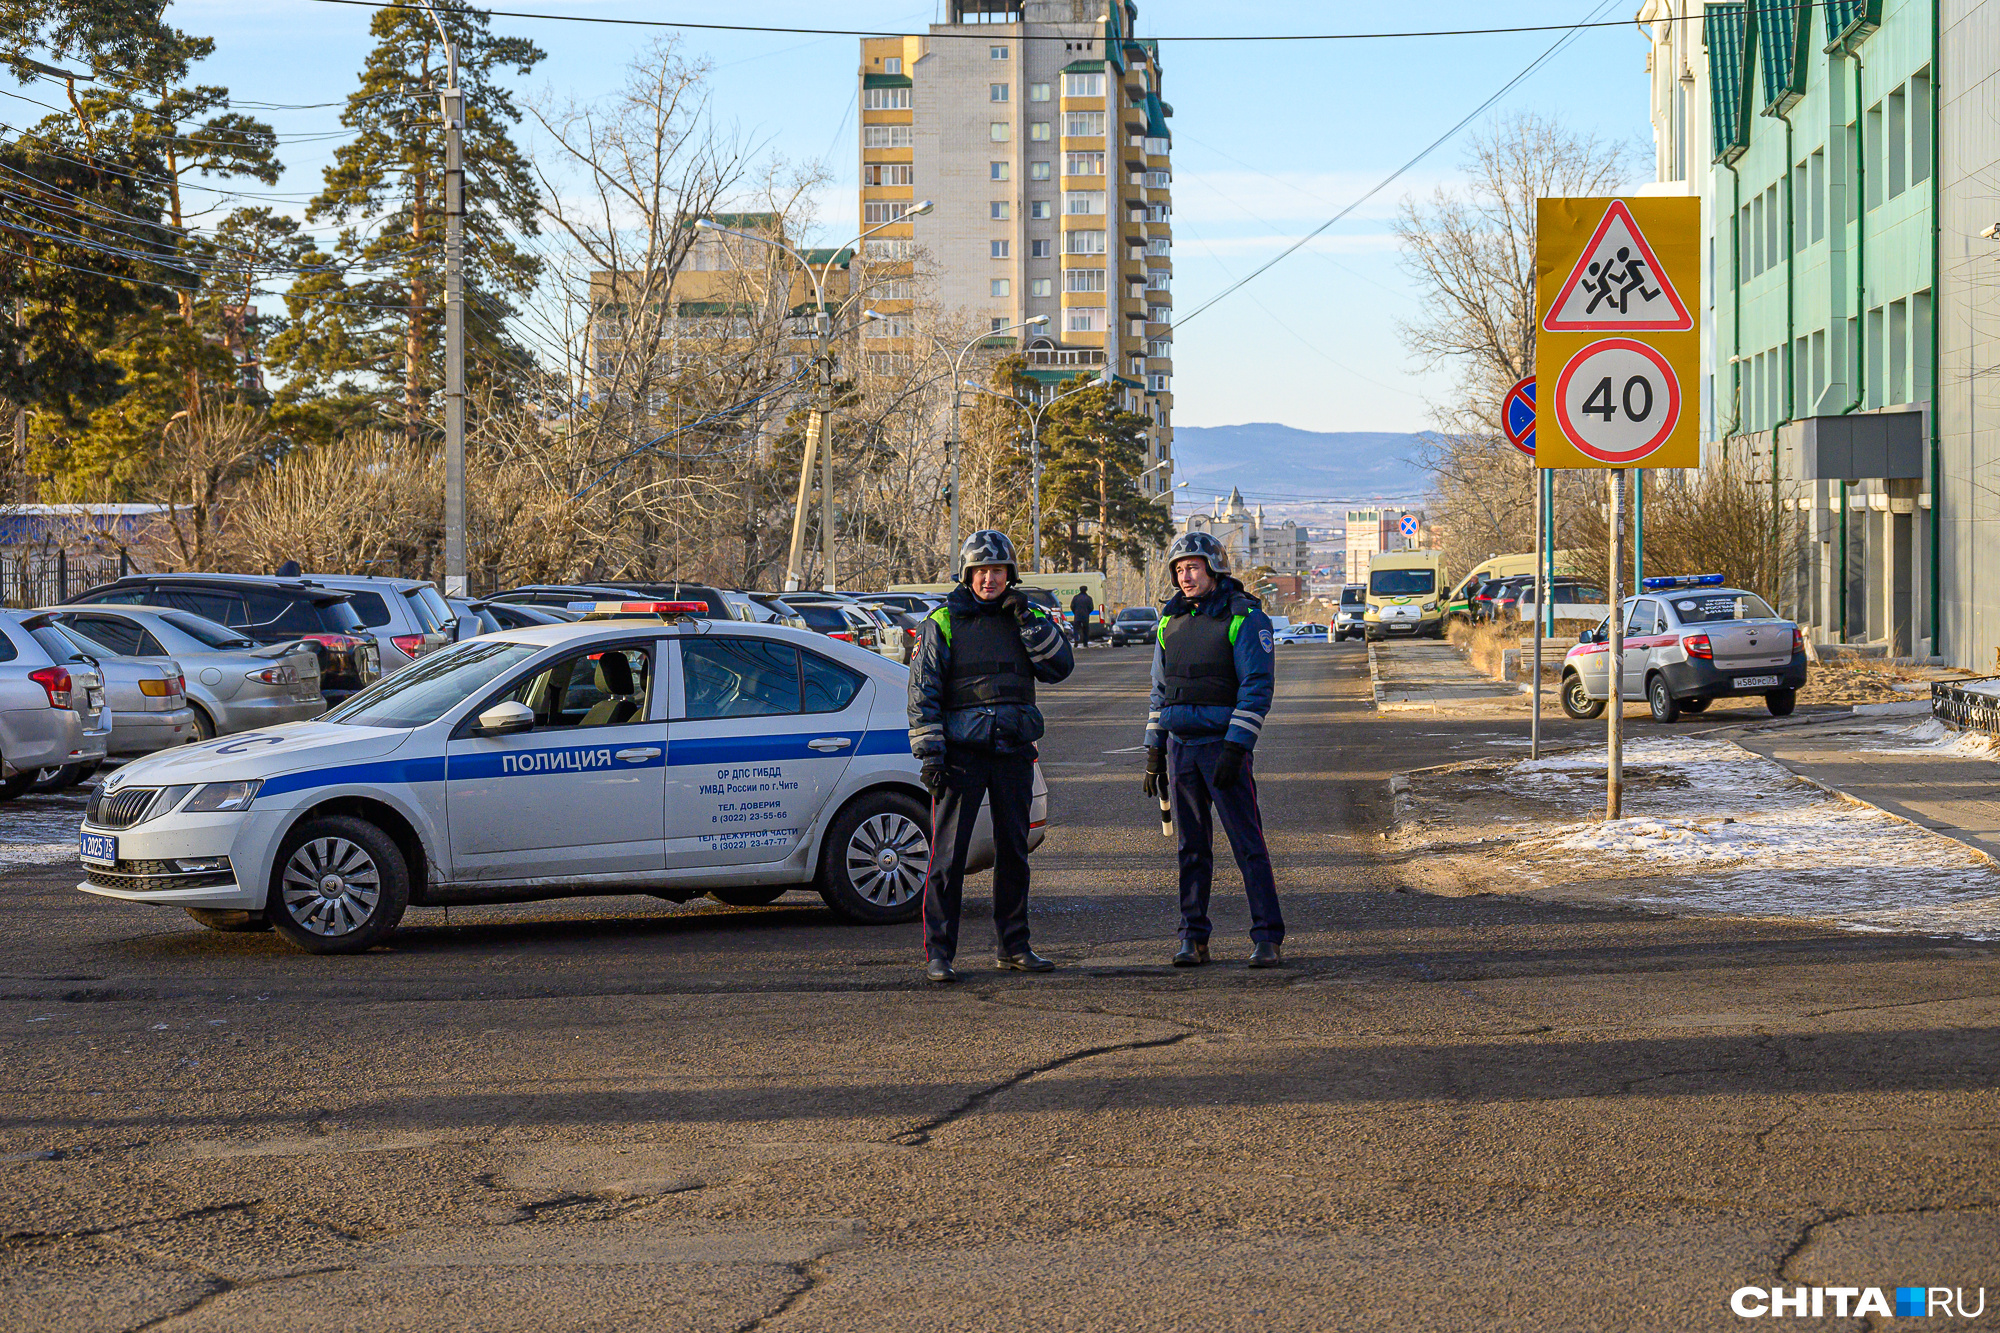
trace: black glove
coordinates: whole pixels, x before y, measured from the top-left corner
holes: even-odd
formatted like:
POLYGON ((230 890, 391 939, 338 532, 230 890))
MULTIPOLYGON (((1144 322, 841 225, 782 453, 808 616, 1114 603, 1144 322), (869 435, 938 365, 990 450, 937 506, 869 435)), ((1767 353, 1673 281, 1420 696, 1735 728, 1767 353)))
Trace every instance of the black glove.
POLYGON ((1019 622, 1025 623, 1031 615, 1032 604, 1026 594, 1017 587, 1010 587, 999 600, 1003 610, 1010 614, 1019 622))
POLYGON ((1250 752, 1246 747, 1238 743, 1225 741, 1222 746, 1222 752, 1216 763, 1212 782, 1217 789, 1228 789, 1236 785, 1241 777, 1250 752))
POLYGON ((1146 750, 1145 770, 1142 785, 1145 795, 1158 799, 1164 798, 1168 790, 1166 773, 1165 752, 1163 748, 1148 746, 1146 750))
POLYGON ((931 793, 934 799, 941 795, 945 787, 946 764, 942 757, 933 756, 923 759, 921 769, 921 782, 931 793))

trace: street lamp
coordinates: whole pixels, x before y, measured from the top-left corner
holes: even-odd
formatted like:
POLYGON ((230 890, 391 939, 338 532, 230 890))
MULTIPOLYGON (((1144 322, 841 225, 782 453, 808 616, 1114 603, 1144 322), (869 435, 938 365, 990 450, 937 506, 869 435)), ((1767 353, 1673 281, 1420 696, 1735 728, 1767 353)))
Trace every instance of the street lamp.
POLYGON ((1090 389, 1106 387, 1113 382, 1108 370, 1087 382, 1055 395, 1032 409, 1020 400, 969 381, 963 382, 963 387, 1012 404, 1030 416, 1031 472, 1032 477, 1031 510, 1032 542, 1031 572, 1039 573, 1041 556, 1041 509, 1040 498, 1042 471, 1039 455, 1039 424, 1043 414, 1058 401, 1090 389))
MULTIPOLYGON (((1172 503, 1178 498, 1177 491, 1189 488, 1189 481, 1182 481, 1176 486, 1171 486, 1148 499, 1147 503, 1156 504, 1164 501, 1168 503, 1171 517, 1172 503)), ((1148 551, 1146 562, 1147 567, 1142 575, 1150 597, 1152 586, 1150 580, 1150 569, 1151 557, 1148 551)), ((1162 468, 1170 468, 1173 460, 1167 459, 1139 474, 1143 477, 1162 468)))
MULTIPOLYGON (((692 225, 699 230, 733 236, 775 248, 797 261, 813 286, 814 300, 814 325, 820 406, 811 410, 801 467, 801 474, 788 561, 785 591, 798 591, 801 586, 805 516, 811 489, 811 473, 815 449, 820 455, 821 470, 822 565, 826 591, 835 591, 838 585, 833 535, 832 430, 833 390, 835 363, 831 348, 833 322, 860 294, 852 292, 837 312, 828 312, 824 291, 825 281, 842 250, 859 250, 862 241, 875 232, 932 211, 934 202, 924 199, 898 217, 861 231, 848 245, 835 247, 818 272, 796 249, 774 238, 724 227, 707 217, 697 218, 692 225)), ((879 318, 872 310, 866 316, 879 318)))
POLYGON ((1051 321, 1047 315, 1039 315, 1022 322, 988 331, 967 342, 953 358, 954 393, 951 418, 949 498, 950 510, 950 567, 954 580, 959 574, 960 532, 959 459, 960 443, 960 418, 962 402, 964 359, 975 347, 992 339, 1022 329, 1047 325, 1051 321))

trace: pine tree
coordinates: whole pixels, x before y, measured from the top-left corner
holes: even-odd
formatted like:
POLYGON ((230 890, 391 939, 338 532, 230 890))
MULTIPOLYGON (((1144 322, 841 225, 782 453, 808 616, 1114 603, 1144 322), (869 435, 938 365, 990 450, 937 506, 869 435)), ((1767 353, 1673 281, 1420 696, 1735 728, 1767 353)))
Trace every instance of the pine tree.
POLYGON ((1140 476, 1145 471, 1149 421, 1120 407, 1115 386, 1075 393, 1048 410, 1041 438, 1045 462, 1044 533, 1060 524, 1068 530, 1059 536, 1059 557, 1103 571, 1114 553, 1137 565, 1147 546, 1163 543, 1172 533, 1171 518, 1138 489, 1140 476), (1083 524, 1093 525, 1094 533, 1086 538, 1083 524))
MULTIPOLYGON (((370 24, 375 41, 341 119, 356 135, 338 149, 307 217, 347 224, 333 246, 334 263, 300 276, 287 295, 292 325, 271 344, 272 363, 289 377, 279 401, 294 407, 314 398, 338 400, 391 384, 399 385, 406 438, 421 440, 430 399, 442 384, 444 136, 436 94, 446 84, 446 55, 427 12, 413 8, 380 10, 370 24)), ((459 80, 466 99, 464 244, 469 388, 495 384, 527 369, 528 357, 505 333, 503 322, 534 283, 540 262, 508 235, 535 232, 537 196, 529 166, 508 134, 520 114, 498 77, 507 68, 526 75, 544 56, 526 39, 493 36, 483 11, 439 6, 443 25, 459 48, 459 80)))

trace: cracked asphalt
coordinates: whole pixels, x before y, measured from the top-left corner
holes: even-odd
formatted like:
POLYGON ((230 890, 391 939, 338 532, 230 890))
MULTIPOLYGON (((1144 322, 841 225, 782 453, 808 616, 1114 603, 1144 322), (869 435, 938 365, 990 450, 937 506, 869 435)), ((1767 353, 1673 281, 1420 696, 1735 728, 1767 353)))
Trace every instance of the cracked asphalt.
MULTIPOLYGON (((213 935, 177 914, 85 899, 64 866, 6 871, 9 929, 0 941, 0 1303, 9 1326, 42 1330, 283 1330, 1702 1329, 1734 1327, 1727 1300, 1739 1285, 1987 1287, 1987 1315, 1952 1327, 2000 1326, 2000 947, 1413 891, 1383 847, 1390 771, 1487 754, 1521 723, 1375 714, 1358 647, 1287 648, 1257 770, 1291 932, 1284 971, 1248 972, 1247 911, 1232 867, 1218 875, 1216 965, 1191 973, 1166 967, 1175 922, 1172 854, 1137 786, 1145 665, 1139 650, 1094 650, 1046 702, 1054 829, 1035 861, 1034 942, 1063 967, 1047 977, 972 970, 955 990, 924 987, 917 927, 845 928, 804 893, 755 911, 623 897, 501 909, 414 911, 393 946, 359 958, 312 959, 265 935, 213 935)), ((963 961, 977 964, 988 936, 972 891, 963 961)))

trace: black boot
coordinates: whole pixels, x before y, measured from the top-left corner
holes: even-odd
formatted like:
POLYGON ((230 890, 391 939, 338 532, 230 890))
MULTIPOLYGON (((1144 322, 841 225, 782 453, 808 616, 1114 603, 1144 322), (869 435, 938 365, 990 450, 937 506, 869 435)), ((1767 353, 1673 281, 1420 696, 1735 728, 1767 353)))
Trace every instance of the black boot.
POLYGON ((1209 946, 1207 940, 1183 940, 1178 950, 1172 957, 1172 964, 1177 967, 1191 967, 1205 965, 1210 961, 1209 946))
POLYGON ((1282 966, 1283 962, 1280 944, 1271 942, 1257 942, 1248 961, 1248 966, 1254 968, 1266 968, 1282 966))
POLYGON ((997 956, 995 962, 996 969, 1030 972, 1047 972, 1055 969, 1056 963, 1038 955, 1031 949, 1025 949, 1018 954, 997 956))
POLYGON ((960 978, 949 959, 930 959, 927 965, 926 976, 928 981, 936 983, 956 983, 960 978))

